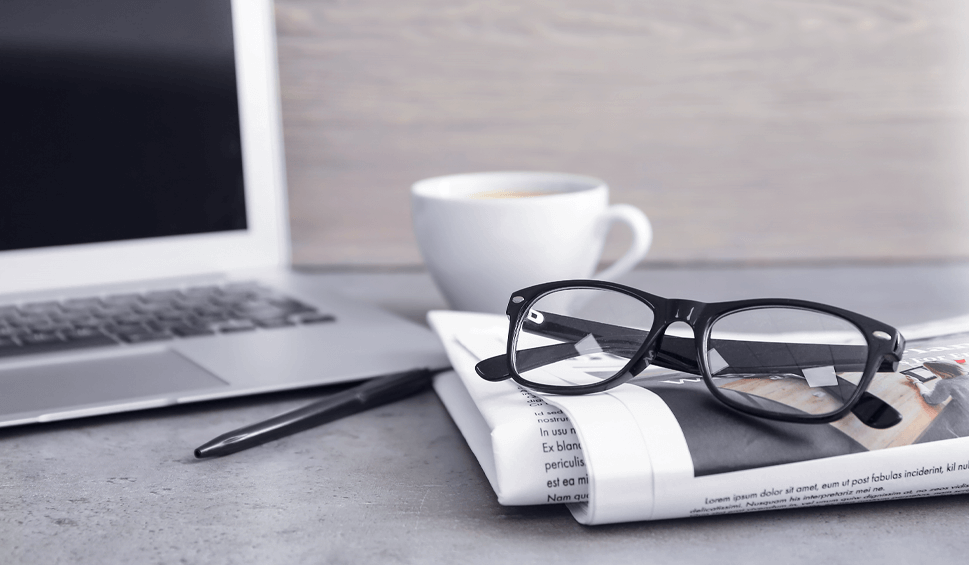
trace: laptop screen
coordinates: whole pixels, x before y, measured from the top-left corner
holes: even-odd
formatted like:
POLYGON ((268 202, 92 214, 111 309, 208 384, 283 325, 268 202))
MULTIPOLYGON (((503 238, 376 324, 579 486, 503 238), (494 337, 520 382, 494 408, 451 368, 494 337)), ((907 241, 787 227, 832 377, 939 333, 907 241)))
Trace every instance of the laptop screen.
POLYGON ((91 3, 72 0, 1 0, 0 5, 0 110, 3 116, 0 132, 0 251, 238 230, 247 228, 230 0, 100 0, 91 3))

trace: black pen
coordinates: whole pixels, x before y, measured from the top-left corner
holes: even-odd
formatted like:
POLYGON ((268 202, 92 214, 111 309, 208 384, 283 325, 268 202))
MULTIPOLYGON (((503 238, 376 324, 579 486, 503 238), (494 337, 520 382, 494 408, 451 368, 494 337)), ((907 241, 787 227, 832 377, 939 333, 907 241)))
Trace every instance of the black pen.
POLYGON ((228 455, 276 439, 286 436, 405 397, 420 391, 430 384, 432 377, 444 369, 433 370, 425 368, 373 378, 359 385, 299 409, 288 412, 262 422, 234 430, 218 437, 195 449, 194 453, 197 458, 203 458, 228 455))

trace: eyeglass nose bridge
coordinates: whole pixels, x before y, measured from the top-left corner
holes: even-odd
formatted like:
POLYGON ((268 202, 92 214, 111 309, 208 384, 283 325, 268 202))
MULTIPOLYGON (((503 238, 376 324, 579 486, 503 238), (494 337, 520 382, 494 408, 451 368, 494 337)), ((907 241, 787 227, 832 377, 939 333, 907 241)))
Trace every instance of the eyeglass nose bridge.
MULTIPOLYGON (((660 348, 667 331, 672 324, 680 322, 688 324, 691 328, 695 328, 697 321, 702 317, 706 304, 696 301, 680 299, 671 299, 667 303, 663 313, 657 313, 660 317, 660 325, 654 325, 654 331, 650 336, 643 355, 631 365, 629 372, 634 375, 638 374, 655 361, 660 353, 660 348)), ((669 368, 693 374, 700 374, 695 353, 671 357, 667 351, 663 360, 669 368), (687 362, 687 358, 693 360, 687 362)), ((689 339, 689 343, 694 343, 693 339, 689 339)), ((696 347, 691 344, 689 348, 696 347)))
POLYGON ((664 329, 674 322, 684 322, 693 327, 700 318, 706 305, 701 302, 682 299, 673 299, 668 302, 664 329))

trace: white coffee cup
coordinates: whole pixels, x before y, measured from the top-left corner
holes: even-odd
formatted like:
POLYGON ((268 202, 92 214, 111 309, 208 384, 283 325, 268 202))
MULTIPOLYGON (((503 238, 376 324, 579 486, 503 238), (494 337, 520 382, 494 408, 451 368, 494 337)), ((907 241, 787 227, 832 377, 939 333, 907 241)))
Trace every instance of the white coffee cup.
POLYGON ((648 251, 652 238, 651 225, 642 211, 630 205, 608 205, 608 186, 599 179, 571 174, 536 172, 490 172, 445 176, 421 180, 412 186, 412 215, 414 231, 425 262, 435 282, 452 308, 460 310, 503 313, 513 291, 539 283, 558 280, 590 278, 613 280, 632 269, 648 251), (595 273, 610 225, 616 221, 626 223, 632 229, 633 239, 630 248, 621 258, 600 273, 595 273))

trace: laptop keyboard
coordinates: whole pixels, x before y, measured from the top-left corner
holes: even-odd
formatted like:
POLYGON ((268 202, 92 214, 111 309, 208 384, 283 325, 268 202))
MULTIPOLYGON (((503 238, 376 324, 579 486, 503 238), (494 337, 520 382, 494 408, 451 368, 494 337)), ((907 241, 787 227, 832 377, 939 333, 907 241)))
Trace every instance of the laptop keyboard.
POLYGON ((171 290, 5 305, 0 305, 0 357, 50 352, 111 345, 132 344, 199 336, 272 329, 300 325, 333 322, 336 318, 309 305, 255 283, 240 283, 221 286, 201 286, 178 290, 171 290))

